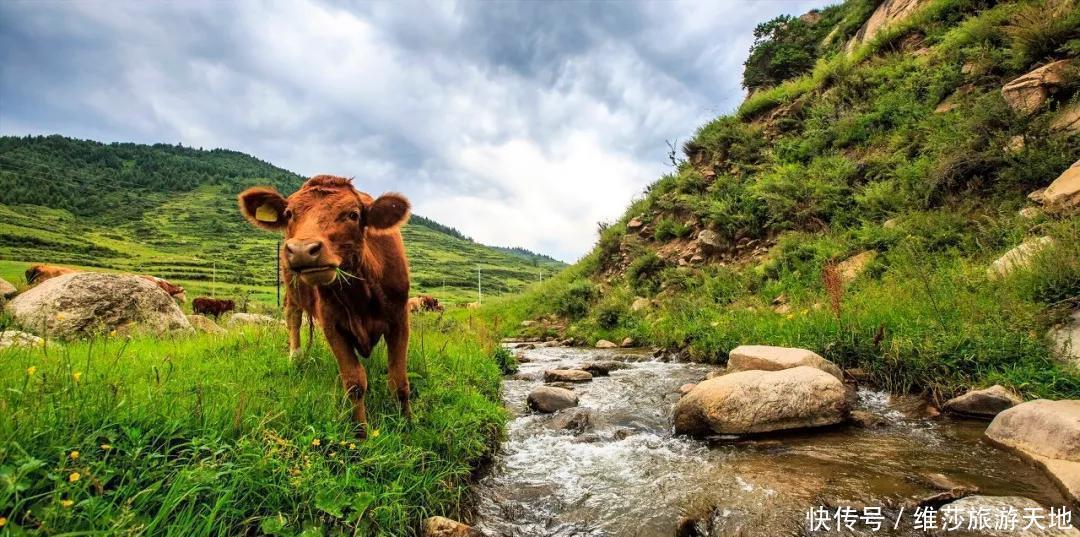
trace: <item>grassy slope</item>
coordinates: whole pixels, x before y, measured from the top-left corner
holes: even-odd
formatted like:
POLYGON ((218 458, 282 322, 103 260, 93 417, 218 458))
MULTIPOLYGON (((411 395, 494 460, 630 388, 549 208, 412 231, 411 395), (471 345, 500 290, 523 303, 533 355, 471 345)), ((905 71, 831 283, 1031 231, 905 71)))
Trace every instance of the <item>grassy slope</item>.
MULTIPOLYGON (((115 147, 54 137, 42 142, 16 145, 17 140, 9 137, 0 141, 0 187, 18 193, 0 197, 0 225, 0 259, 9 261, 42 262, 147 273, 177 281, 202 295, 211 280, 237 285, 217 287, 226 291, 252 289, 257 300, 272 301, 277 235, 256 230, 242 219, 236 210, 235 194, 248 185, 272 182, 285 191, 294 190, 302 178, 237 153, 165 148, 183 153, 185 160, 169 168, 172 174, 155 183, 144 185, 114 178, 114 170, 94 168, 94 163, 127 149, 151 153, 150 146, 115 147), (97 188, 104 199, 88 214, 80 214, 79 200, 59 200, 54 203, 35 197, 35 183, 60 184, 69 189, 97 188), (237 176, 221 181, 199 180, 200 173, 226 175, 238 167, 237 176), (57 156, 71 152, 80 155, 93 150, 93 162, 57 156), (162 190, 187 179, 191 184, 171 190, 162 190), (134 200, 126 189, 139 193, 134 200), (273 173, 273 181, 261 177, 273 173), (183 166, 205 166, 189 169, 183 166)), ((469 241, 418 223, 410 223, 403 232, 411 264, 414 288, 456 302, 475 301, 476 267, 481 266, 485 291, 495 294, 516 291, 539 277, 539 269, 551 274, 565 265, 541 256, 518 255, 469 241)))
POLYGON ((47 534, 92 531, 110 534, 211 535, 267 534, 276 535, 409 535, 425 515, 455 515, 464 497, 469 476, 497 439, 505 416, 498 402, 500 369, 491 358, 495 343, 466 324, 428 316, 415 319, 409 362, 416 418, 409 424, 400 419, 395 399, 386 391, 384 346, 366 363, 371 381, 367 408, 377 435, 356 445, 333 359, 320 340, 310 360, 293 366, 286 357, 283 329, 234 331, 224 336, 201 336, 172 340, 112 338, 37 350, 0 350, 0 408, 0 515, 7 518, 7 530, 39 530, 47 534))
POLYGON ((1054 18, 1037 2, 1006 3, 987 9, 982 1, 935 0, 912 17, 850 54, 827 55, 809 75, 754 94, 733 117, 722 117, 702 127, 686 148, 689 160, 651 186, 622 219, 605 229, 595 250, 576 265, 525 296, 506 298, 483 314, 500 320, 507 331, 523 319, 554 313, 570 322, 568 333, 592 341, 633 336, 642 342, 685 349, 696 359, 724 362, 728 350, 739 344, 797 345, 812 348, 847 367, 866 367, 882 384, 897 390, 916 389, 946 395, 968 386, 1002 382, 1033 396, 1080 397, 1080 372, 1053 361, 1044 333, 1080 303, 1080 218, 1069 217, 1025 219, 1017 215, 1030 191, 1045 186, 1080 156, 1080 139, 1048 128, 1058 110, 1076 100, 1077 81, 1068 82, 1048 105, 1028 118, 1013 113, 1001 98, 1001 85, 1038 64, 1080 52, 1080 7, 1064 1, 1054 18), (683 267, 657 253, 674 238, 708 227, 732 244, 758 239, 769 248, 767 255, 683 267), (987 279, 988 263, 1029 236, 1056 236, 1058 243, 1027 270, 1002 282, 987 279), (867 249, 878 253, 868 272, 831 296, 821 280, 825 266, 867 249), (766 125, 767 111, 801 98, 803 111, 766 125), (904 48, 902 37, 920 36, 931 53, 917 56, 904 48), (657 230, 645 238, 627 231, 627 222, 636 216, 657 230), (640 312, 629 311, 635 296, 651 297, 657 305, 640 312), (787 297, 792 311, 778 314, 769 304, 781 294, 787 297), (1024 136, 1025 148, 1010 153, 1004 149, 1015 136, 1024 136), (934 113, 939 102, 959 103, 954 111, 934 113))

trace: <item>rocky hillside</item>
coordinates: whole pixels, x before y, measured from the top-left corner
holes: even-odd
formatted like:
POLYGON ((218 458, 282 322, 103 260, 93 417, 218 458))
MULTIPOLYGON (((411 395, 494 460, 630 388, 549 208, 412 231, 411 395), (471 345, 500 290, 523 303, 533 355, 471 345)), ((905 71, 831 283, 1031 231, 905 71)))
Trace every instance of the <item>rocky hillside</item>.
POLYGON ((853 0, 799 17, 782 17, 759 25, 743 79, 751 93, 736 112, 704 124, 686 145, 676 167, 649 187, 620 220, 604 227, 592 253, 537 292, 505 303, 491 315, 534 321, 525 331, 554 332, 588 341, 631 339, 679 350, 696 359, 721 362, 740 343, 765 343, 813 348, 846 367, 865 367, 877 381, 895 389, 925 389, 945 395, 967 386, 1000 382, 1034 394, 1080 396, 1080 379, 1068 341, 1075 331, 1080 290, 1080 138, 1080 6, 1073 0, 1002 2, 971 0, 853 0))

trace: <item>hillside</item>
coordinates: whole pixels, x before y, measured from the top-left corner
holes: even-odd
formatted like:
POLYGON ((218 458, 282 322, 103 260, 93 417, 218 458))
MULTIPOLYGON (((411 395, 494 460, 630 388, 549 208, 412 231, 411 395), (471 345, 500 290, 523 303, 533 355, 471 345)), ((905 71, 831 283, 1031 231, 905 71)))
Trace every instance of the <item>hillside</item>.
POLYGON ((1080 307, 1080 221, 1069 197, 1039 205, 1033 192, 1048 186, 1080 158, 1080 5, 1070 0, 996 3, 976 0, 891 0, 881 3, 853 0, 824 10, 760 24, 743 79, 751 94, 736 112, 704 124, 683 148, 684 158, 631 205, 621 219, 605 227, 593 252, 544 287, 491 309, 487 314, 511 320, 542 319, 528 331, 555 332, 592 342, 632 337, 639 342, 679 350, 694 359, 723 363, 730 349, 744 343, 795 345, 814 349, 846 367, 861 367, 885 387, 947 395, 967 386, 1001 382, 1033 395, 1079 396, 1080 380, 1076 367, 1058 360, 1048 334, 1080 307), (987 272, 993 261, 1025 241, 1036 245, 1005 278, 987 272))
MULTIPOLYGON (((7 261, 0 269, 6 278, 20 271, 26 262, 46 262, 148 273, 188 283, 205 292, 214 280, 228 292, 243 288, 266 300, 272 300, 277 235, 254 230, 237 212, 235 197, 245 187, 268 183, 287 193, 298 189, 304 178, 242 153, 218 149, 208 151, 171 145, 105 144, 57 136, 39 137, 0 137, 0 259, 7 261)), ((403 231, 417 292, 429 292, 458 301, 475 300, 478 264, 485 293, 497 294, 518 290, 538 279, 540 269, 549 274, 566 266, 557 260, 521 249, 492 248, 474 242, 455 230, 415 214, 403 231)))

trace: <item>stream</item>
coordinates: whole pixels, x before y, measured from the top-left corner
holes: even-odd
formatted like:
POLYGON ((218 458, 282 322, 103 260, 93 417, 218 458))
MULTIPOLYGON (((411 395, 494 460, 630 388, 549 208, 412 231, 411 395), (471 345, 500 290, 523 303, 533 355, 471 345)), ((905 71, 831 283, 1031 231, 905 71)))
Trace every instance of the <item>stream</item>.
MULTIPOLYGON (((1013 455, 985 444, 980 438, 988 422, 925 417, 916 403, 859 387, 856 407, 885 418, 885 427, 870 429, 848 426, 748 439, 697 440, 673 435, 671 421, 679 385, 699 382, 713 366, 657 361, 645 350, 544 347, 515 353, 525 357, 518 374, 503 381, 503 398, 513 415, 501 450, 477 487, 473 526, 492 537, 560 537, 583 536, 671 537, 683 516, 707 522, 707 535, 809 535, 806 519, 809 508, 882 506, 885 513, 894 513, 940 491, 927 475, 942 474, 955 483, 978 488, 979 494, 1025 496, 1046 505, 1062 505, 1063 499, 1046 477, 1013 455), (527 393, 543 384, 543 371, 608 361, 617 361, 625 367, 571 386, 580 398, 579 406, 591 410, 591 423, 582 431, 554 429, 551 415, 533 414, 526 409, 527 393)), ((847 535, 927 535, 901 529, 894 531, 856 531, 847 535)))

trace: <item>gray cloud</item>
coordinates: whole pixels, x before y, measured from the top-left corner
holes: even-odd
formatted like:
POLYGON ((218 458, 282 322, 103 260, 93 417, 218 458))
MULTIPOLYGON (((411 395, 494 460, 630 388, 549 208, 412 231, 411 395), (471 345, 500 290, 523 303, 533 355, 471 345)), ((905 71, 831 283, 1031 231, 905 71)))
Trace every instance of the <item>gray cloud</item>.
POLYGON ((627 203, 665 170, 666 140, 685 139, 705 120, 733 109, 743 97, 738 82, 754 24, 782 13, 797 14, 824 3, 816 0, 773 2, 642 3, 588 2, 344 3, 307 0, 300 2, 70 3, 0 2, 0 133, 14 134, 58 133, 107 141, 166 142, 240 150, 305 175, 325 172, 356 176, 359 187, 374 193, 396 189, 410 195, 418 211, 487 243, 525 246, 573 261, 595 241, 595 222, 617 218, 627 203))

